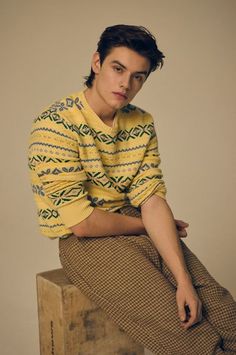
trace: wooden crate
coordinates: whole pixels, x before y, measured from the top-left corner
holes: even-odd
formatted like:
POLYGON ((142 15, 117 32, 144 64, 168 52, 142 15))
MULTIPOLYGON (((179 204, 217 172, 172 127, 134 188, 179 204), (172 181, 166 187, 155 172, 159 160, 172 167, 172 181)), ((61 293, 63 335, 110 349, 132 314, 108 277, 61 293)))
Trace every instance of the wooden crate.
POLYGON ((113 323, 105 314, 105 313, 80 292, 80 290, 70 283, 64 274, 63 269, 57 269, 38 274, 36 275, 37 285, 38 313, 39 321, 40 351, 40 355, 144 355, 145 351, 142 345, 136 343, 125 334, 123 330, 113 323))

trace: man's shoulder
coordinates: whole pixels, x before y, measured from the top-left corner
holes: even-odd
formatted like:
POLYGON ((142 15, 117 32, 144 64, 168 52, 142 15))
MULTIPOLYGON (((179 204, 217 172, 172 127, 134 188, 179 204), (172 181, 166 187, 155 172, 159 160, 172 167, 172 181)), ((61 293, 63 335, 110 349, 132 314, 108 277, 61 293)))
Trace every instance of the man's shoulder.
POLYGON ((83 107, 83 105, 80 95, 81 97, 81 91, 79 91, 55 100, 48 105, 46 107, 43 111, 48 111, 53 113, 57 112, 58 113, 68 112, 74 109, 79 109, 80 111, 83 107))
POLYGON ((132 116, 132 118, 135 122, 135 120, 142 122, 149 123, 153 124, 153 118, 151 114, 147 111, 133 104, 128 104, 121 109, 121 112, 125 115, 132 116))
POLYGON ((74 123, 74 116, 78 116, 80 111, 83 109, 83 104, 80 96, 82 91, 79 91, 66 96, 65 96, 60 99, 56 99, 42 109, 42 110, 34 120, 34 123, 44 121, 45 123, 63 125, 69 125, 74 123))

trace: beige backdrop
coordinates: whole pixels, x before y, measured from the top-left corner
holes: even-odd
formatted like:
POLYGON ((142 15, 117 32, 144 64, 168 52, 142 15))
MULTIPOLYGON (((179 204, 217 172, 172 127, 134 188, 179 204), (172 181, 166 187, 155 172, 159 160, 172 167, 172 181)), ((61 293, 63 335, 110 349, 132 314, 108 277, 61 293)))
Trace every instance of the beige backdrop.
POLYGON ((168 188, 168 198, 176 217, 182 218, 190 223, 188 244, 216 278, 236 296, 235 267, 235 204, 236 200, 235 187, 235 90, 236 74, 235 67, 236 51, 235 45, 236 23, 235 18, 236 0, 180 0, 112 1, 48 0, 34 1, 0 0, 1 50, 1 145, 1 259, 1 321, 0 337, 1 355, 21 354, 30 355, 39 355, 35 279, 35 273, 60 266, 57 251, 57 241, 51 241, 39 234, 36 219, 36 213, 28 178, 26 153, 29 132, 33 118, 50 102, 81 88, 82 78, 90 69, 90 59, 100 34, 106 26, 119 23, 140 24, 146 26, 157 36, 160 48, 167 55, 163 69, 153 74, 134 102, 153 113, 159 138, 163 170, 168 188))

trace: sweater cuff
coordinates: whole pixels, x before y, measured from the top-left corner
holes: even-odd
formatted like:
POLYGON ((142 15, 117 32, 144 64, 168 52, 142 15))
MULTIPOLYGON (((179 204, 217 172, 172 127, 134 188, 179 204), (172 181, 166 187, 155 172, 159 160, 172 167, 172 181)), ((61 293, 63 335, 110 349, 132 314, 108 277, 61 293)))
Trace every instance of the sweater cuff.
POLYGON ((70 228, 71 227, 77 224, 78 224, 88 217, 93 211, 95 207, 92 207, 89 200, 88 199, 85 199, 81 200, 77 200, 74 202, 66 205, 59 208, 58 211, 62 220, 66 227, 70 228))

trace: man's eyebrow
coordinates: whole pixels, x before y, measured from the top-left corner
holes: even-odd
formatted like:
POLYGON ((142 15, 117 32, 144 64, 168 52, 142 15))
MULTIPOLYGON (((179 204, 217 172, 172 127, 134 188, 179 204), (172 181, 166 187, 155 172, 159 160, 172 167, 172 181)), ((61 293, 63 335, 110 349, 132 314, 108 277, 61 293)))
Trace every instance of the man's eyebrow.
MULTIPOLYGON (((114 64, 117 64, 121 66, 123 69, 127 69, 124 65, 117 60, 114 60, 110 63, 114 64)), ((134 73, 137 74, 142 74, 146 75, 149 73, 146 71, 138 71, 134 73)))

